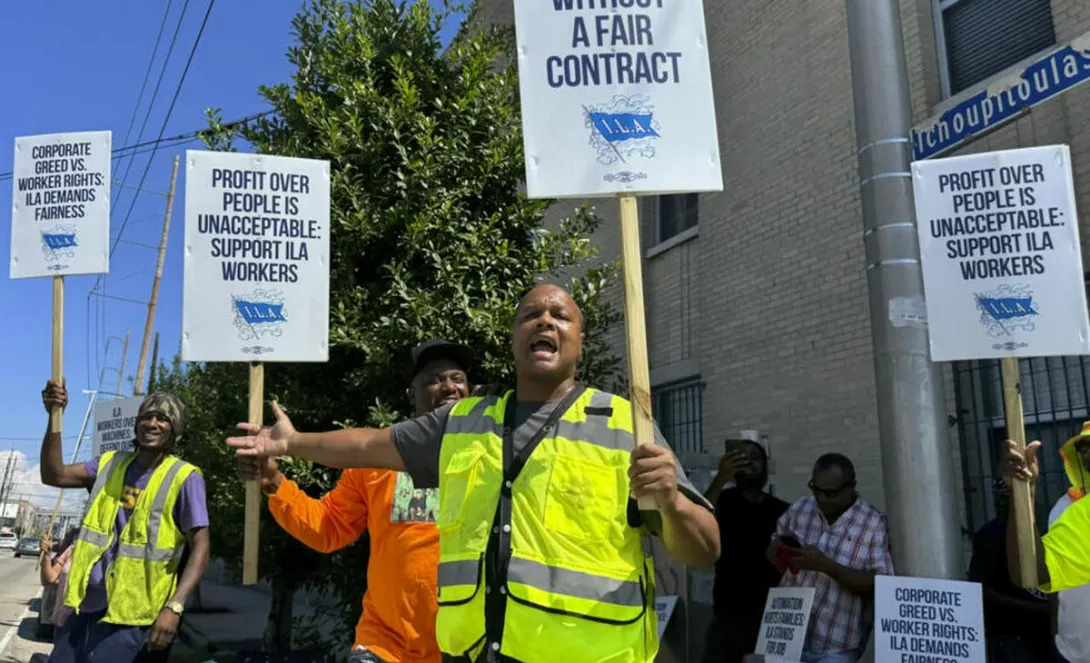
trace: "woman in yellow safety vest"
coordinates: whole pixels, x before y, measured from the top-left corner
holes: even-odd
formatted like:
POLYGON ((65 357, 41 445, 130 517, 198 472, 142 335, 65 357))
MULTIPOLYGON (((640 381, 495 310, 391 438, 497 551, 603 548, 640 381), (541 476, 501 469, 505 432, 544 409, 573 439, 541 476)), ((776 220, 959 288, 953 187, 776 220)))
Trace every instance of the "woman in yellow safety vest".
POLYGON ((711 506, 692 485, 656 428, 655 443, 634 447, 632 405, 624 398, 578 385, 574 379, 583 339, 583 315, 568 293, 558 286, 546 285, 531 289, 518 306, 512 340, 517 376, 515 391, 500 396, 468 398, 387 429, 353 429, 313 434, 297 433, 279 407, 273 405, 277 421, 271 429, 242 426, 255 436, 227 440, 242 455, 292 455, 335 467, 374 467, 408 471, 417 487, 439 486, 439 546, 437 640, 447 661, 650 663, 656 656, 658 641, 648 534, 657 533, 674 556, 686 564, 710 569, 719 555, 719 533, 711 506), (652 498, 658 511, 641 513, 631 498, 652 498))

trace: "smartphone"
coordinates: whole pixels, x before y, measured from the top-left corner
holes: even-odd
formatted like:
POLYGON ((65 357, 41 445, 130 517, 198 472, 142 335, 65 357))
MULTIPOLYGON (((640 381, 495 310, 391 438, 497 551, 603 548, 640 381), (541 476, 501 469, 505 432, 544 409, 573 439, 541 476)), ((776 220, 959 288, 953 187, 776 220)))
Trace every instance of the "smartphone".
POLYGON ((802 545, 798 538, 793 535, 785 535, 780 537, 780 541, 786 546, 793 548, 802 548, 802 545))

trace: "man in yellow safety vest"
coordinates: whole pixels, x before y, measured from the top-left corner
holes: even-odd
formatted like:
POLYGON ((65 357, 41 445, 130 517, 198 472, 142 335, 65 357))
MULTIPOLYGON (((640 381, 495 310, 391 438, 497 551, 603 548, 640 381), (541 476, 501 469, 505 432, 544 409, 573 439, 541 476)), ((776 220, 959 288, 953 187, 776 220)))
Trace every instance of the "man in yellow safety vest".
MULTIPOLYGON (((90 489, 89 506, 76 539, 63 603, 74 611, 58 633, 49 663, 80 663, 91 660, 116 662, 145 661, 167 649, 173 641, 187 597, 197 586, 208 564, 210 551, 204 480, 196 467, 170 454, 184 434, 184 406, 173 394, 155 393, 142 400, 135 422, 135 451, 110 451, 86 463, 64 464, 59 432, 48 425, 41 451, 41 481, 48 486, 90 489), (184 571, 179 566, 187 544, 191 550, 184 571)), ((64 383, 49 381, 42 394, 47 411, 68 405, 64 383)))
POLYGON ((228 439, 241 456, 292 455, 335 467, 372 467, 408 471, 417 487, 439 486, 439 546, 437 640, 446 661, 650 663, 658 650, 653 577, 646 534, 658 533, 671 553, 683 563, 710 569, 719 556, 719 531, 710 505, 691 484, 657 429, 655 443, 634 448, 632 406, 627 399, 577 384, 574 379, 583 341, 583 314, 567 292, 554 284, 532 288, 516 309, 512 343, 517 376, 515 391, 498 397, 471 397, 386 429, 352 429, 312 434, 298 433, 275 402, 276 425, 265 429, 242 425, 253 436, 228 439), (641 513, 631 498, 653 498, 658 511, 641 513))

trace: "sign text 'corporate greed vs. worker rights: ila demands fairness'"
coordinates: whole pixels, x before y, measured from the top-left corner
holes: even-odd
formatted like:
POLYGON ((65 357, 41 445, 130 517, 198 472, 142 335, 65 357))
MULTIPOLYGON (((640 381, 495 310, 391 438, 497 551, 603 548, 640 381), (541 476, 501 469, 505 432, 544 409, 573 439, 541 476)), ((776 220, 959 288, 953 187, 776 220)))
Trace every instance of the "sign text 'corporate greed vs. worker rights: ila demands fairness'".
POLYGON ((183 359, 194 361, 327 361, 328 355, 329 219, 329 162, 264 155, 191 151, 187 152, 185 287, 183 310, 183 359))
POLYGON ((1086 353, 1090 348, 1077 217, 1068 150, 1064 145, 1002 151, 912 163, 918 227, 933 361, 946 361, 1015 356, 1037 356, 1086 353))

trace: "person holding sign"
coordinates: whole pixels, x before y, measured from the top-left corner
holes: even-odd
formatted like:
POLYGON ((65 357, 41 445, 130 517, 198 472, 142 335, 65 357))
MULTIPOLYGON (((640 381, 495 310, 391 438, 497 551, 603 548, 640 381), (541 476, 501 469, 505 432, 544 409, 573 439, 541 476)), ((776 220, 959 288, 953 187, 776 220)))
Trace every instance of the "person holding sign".
POLYGON ((534 287, 517 306, 512 339, 517 389, 501 396, 471 397, 386 429, 353 429, 314 434, 298 433, 275 402, 276 423, 271 429, 239 424, 250 435, 226 441, 241 456, 293 455, 334 467, 375 467, 408 472, 417 487, 440 487, 437 641, 443 654, 456 660, 514 662, 612 660, 651 663, 658 649, 652 570, 644 536, 657 531, 672 554, 685 564, 709 569, 719 556, 719 533, 710 505, 691 484, 664 440, 634 448, 632 405, 628 400, 575 383, 575 376, 583 339, 583 316, 570 294, 555 284, 534 287), (653 499, 658 511, 641 514, 630 497, 653 499))
MULTIPOLYGON (((1090 583, 1073 589, 1058 592, 1056 630, 1054 641, 1056 652, 1060 658, 1056 663, 1090 661, 1090 624, 1087 619, 1090 609, 1090 583)), ((1085 422, 1080 433, 1066 442, 1060 452, 1071 486, 1070 490, 1058 499, 1049 514, 1049 527, 1053 526, 1056 522, 1071 505, 1085 497, 1090 489, 1090 422, 1085 422)))
MULTIPOLYGON (((1090 500, 1080 499, 1069 506, 1059 518, 1053 523, 1044 538, 1036 534, 1038 583, 1043 591, 1051 593, 1074 589, 1090 583, 1090 500)), ((1038 452, 1042 444, 1037 440, 1026 446, 1024 453, 1020 453, 1015 442, 1007 441, 1007 457, 1003 467, 1003 479, 1013 486, 1016 481, 1029 481, 1034 497, 1039 471, 1038 452)), ((1012 514, 1007 531, 1007 544, 1012 580, 1018 583, 1020 569, 1019 565, 1017 531, 1012 514)))
MULTIPOLYGON (((110 451, 86 463, 64 464, 59 433, 49 423, 41 451, 41 483, 60 488, 90 489, 89 506, 78 534, 69 569, 63 604, 73 610, 58 634, 49 663, 73 663, 89 660, 117 662, 146 661, 170 647, 179 625, 186 599, 195 590, 209 563, 210 545, 204 482, 199 469, 171 454, 185 433, 184 406, 174 394, 157 393, 147 396, 141 404, 135 426, 135 452, 110 451), (187 544, 190 551, 184 570, 179 565, 187 544)), ((49 381, 41 396, 47 411, 67 406, 67 392, 62 382, 49 381)))
POLYGON ((822 455, 815 463, 809 487, 813 495, 796 501, 780 519, 768 555, 783 573, 780 587, 811 587, 815 589, 810 629, 802 656, 803 663, 853 663, 858 660, 869 637, 873 618, 874 583, 876 575, 895 575, 885 515, 862 499, 856 489, 856 475, 853 463, 841 453, 822 455))
MULTIPOLYGON (((408 473, 365 469, 346 469, 332 491, 319 500, 310 498, 280 472, 274 459, 267 457, 241 456, 238 467, 243 480, 258 480, 269 499, 269 509, 278 524, 294 537, 315 550, 327 553, 346 547, 370 529, 372 554, 369 562, 367 590, 363 600, 363 609, 355 634, 353 663, 438 663, 441 658, 435 639, 436 595, 436 569, 438 561, 438 532, 435 526, 435 506, 439 499, 435 488, 415 489, 408 473)), ((418 417, 469 395, 468 371, 473 360, 470 348, 434 338, 412 349, 412 379, 406 393, 418 417)))

